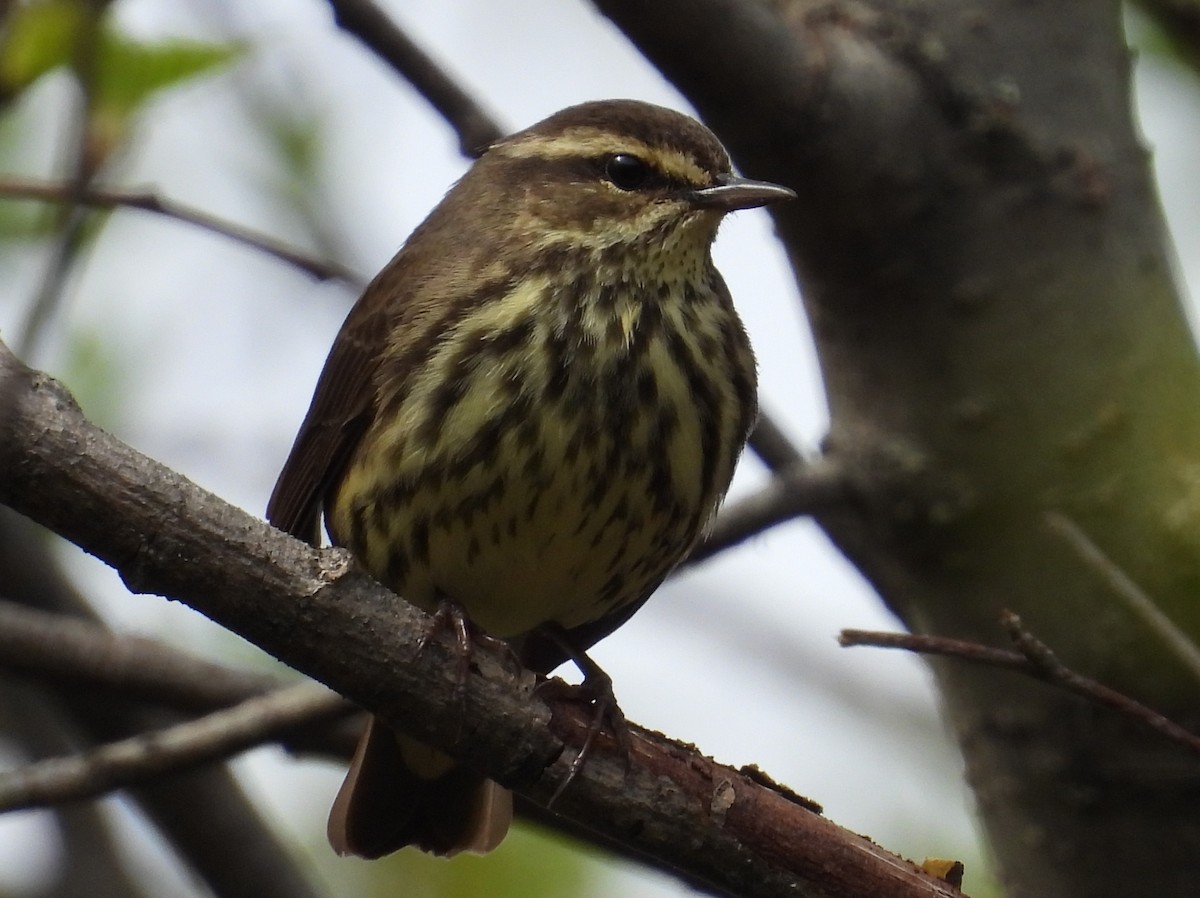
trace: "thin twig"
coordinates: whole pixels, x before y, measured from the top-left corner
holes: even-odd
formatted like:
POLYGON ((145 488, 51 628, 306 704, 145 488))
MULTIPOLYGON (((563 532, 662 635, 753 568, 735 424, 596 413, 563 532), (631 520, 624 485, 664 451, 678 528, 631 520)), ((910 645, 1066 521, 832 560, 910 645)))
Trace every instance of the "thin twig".
POLYGON ((153 639, 112 632, 102 625, 76 616, 36 610, 14 602, 0 600, 0 671, 38 676, 39 681, 60 684, 86 684, 89 690, 107 689, 125 698, 151 702, 174 709, 193 713, 217 710, 275 690, 285 684, 275 676, 238 671, 194 657, 153 639))
POLYGON ((948 657, 992 667, 1008 669, 1024 673, 1032 673, 1029 661, 1019 652, 988 646, 978 643, 946 637, 898 632, 843 629, 838 636, 839 645, 843 647, 854 647, 863 646, 904 650, 918 654, 948 657))
POLYGON ((345 701, 335 693, 315 683, 305 682, 247 701, 235 707, 153 733, 143 734, 108 744, 78 756, 45 760, 0 775, 0 812, 87 799, 170 772, 193 768, 274 739, 280 734, 298 726, 323 720, 345 712, 345 701))
POLYGON ((1200 738, 1164 716, 1120 692, 1073 671, 1060 661, 1049 648, 1024 628, 1016 614, 1005 610, 1000 620, 1019 651, 1004 650, 958 639, 926 635, 846 629, 839 634, 839 644, 844 647, 863 646, 901 649, 921 654, 935 655, 1014 671, 1063 688, 1096 704, 1115 710, 1200 755, 1200 738))
POLYGON ((1072 547, 1088 566, 1099 572, 1116 595, 1125 602, 1127 608, 1140 618, 1186 667, 1195 679, 1200 680, 1200 647, 1173 621, 1166 615, 1152 598, 1073 521, 1061 513, 1049 512, 1045 515, 1046 525, 1072 547))
POLYGON ((16 343, 18 352, 25 358, 31 358, 36 351, 48 325, 62 301, 67 278, 83 243, 85 212, 76 204, 76 196, 62 199, 72 204, 65 212, 62 223, 52 238, 41 281, 24 317, 16 343))
MULTIPOLYGON (((310 884, 288 850, 262 819, 225 765, 212 765, 161 781, 150 781, 128 790, 128 797, 195 878, 215 898, 242 898, 271 894, 272 898, 319 898, 317 888, 310 884)), ((81 618, 103 638, 105 628, 92 609, 64 577, 46 534, 30 521, 5 508, 0 508, 0 581, 12 596, 44 612, 81 618)), ((36 744, 25 744, 25 731, 15 735, 31 757, 48 757, 116 740, 178 722, 160 708, 114 699, 104 702, 95 690, 64 682, 46 689, 40 684, 27 692, 36 694, 37 717, 55 713, 70 731, 69 743, 40 750, 36 744)), ((289 751, 345 759, 354 748, 352 718, 333 726, 319 725, 287 735, 289 751)), ((87 827, 89 804, 59 808, 54 816, 62 827, 66 853, 87 844, 71 837, 71 828, 87 827)), ((96 890, 66 882, 56 893, 63 895, 92 894, 96 890)))
POLYGON ((445 70, 410 39, 388 15, 370 0, 328 0, 338 26, 358 39, 404 78, 426 99, 457 133, 461 152, 471 158, 478 158, 486 148, 503 136, 505 132, 445 70))
POLYGON ((0 180, 0 198, 33 200, 56 203, 77 202, 99 208, 125 207, 157 214, 186 223, 225 237, 265 253, 299 269, 321 281, 338 279, 359 287, 363 286, 362 279, 340 265, 315 259, 252 230, 172 200, 165 199, 150 191, 91 187, 76 196, 68 184, 2 176, 0 180))
MULTIPOLYGON (((207 713, 235 706, 250 699, 278 691, 293 682, 282 677, 230 668, 192 655, 154 639, 116 633, 101 624, 75 615, 49 612, 0 599, 0 670, 36 678, 39 684, 54 686, 71 694, 86 693, 94 698, 103 698, 105 692, 123 703, 152 703, 157 711, 164 708, 183 713, 207 713)), ((289 734, 280 744, 291 753, 342 757, 353 745, 361 724, 348 720, 344 726, 306 728, 289 734)), ((345 700, 346 715, 360 713, 353 704, 345 700)))
POLYGON ((757 493, 729 505, 721 511, 707 536, 693 551, 684 564, 689 565, 706 559, 721 551, 731 548, 777 524, 821 510, 845 499, 845 478, 841 466, 827 457, 788 468, 774 476, 769 484, 757 493))
POLYGON ((756 426, 749 439, 749 446, 767 467, 775 472, 806 462, 807 457, 790 439, 776 421, 764 411, 761 411, 756 426))
MULTIPOLYGON (((117 823, 104 808, 94 803, 58 808, 53 820, 60 845, 52 889, 38 890, 38 898, 69 898, 74 895, 92 898, 154 898, 162 892, 127 868, 122 859, 125 855, 117 823)), ((26 757, 46 757, 78 751, 79 732, 69 714, 42 690, 5 679, 0 680, 0 729, 7 745, 26 757)), ((29 842, 16 836, 4 842, 18 851, 29 842)), ((20 854, 9 864, 18 865, 20 854)), ((3 894, 8 898, 11 893, 4 889, 3 894)), ((210 898, 222 898, 214 893, 210 898)))
POLYGON ((61 303, 68 275, 84 243, 86 215, 78 199, 86 193, 104 159, 93 145, 93 133, 98 36, 107 1, 83 5, 85 15, 71 49, 72 70, 80 90, 77 102, 78 114, 73 116, 70 123, 71 136, 67 142, 72 153, 70 178, 64 189, 64 203, 58 227, 50 242, 50 249, 41 283, 26 313, 16 345, 19 354, 27 358, 32 357, 48 323, 61 303))

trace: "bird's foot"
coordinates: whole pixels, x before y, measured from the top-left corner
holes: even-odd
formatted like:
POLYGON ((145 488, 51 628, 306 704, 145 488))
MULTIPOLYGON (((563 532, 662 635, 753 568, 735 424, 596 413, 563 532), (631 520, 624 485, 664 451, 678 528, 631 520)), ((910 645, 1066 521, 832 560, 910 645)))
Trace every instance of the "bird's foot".
POLYGON ((515 669, 520 669, 520 662, 510 644, 504 640, 489 635, 472 622, 464 606, 450 599, 439 599, 436 611, 431 616, 431 624, 416 647, 418 656, 445 631, 453 631, 455 646, 454 654, 457 662, 455 677, 455 698, 460 708, 460 717, 465 719, 466 711, 467 686, 471 664, 477 647, 482 646, 501 653, 506 663, 515 669))
POLYGON ((544 698, 583 703, 591 706, 592 714, 584 740, 567 773, 548 803, 548 807, 553 804, 583 768, 591 754, 601 732, 607 730, 616 742, 624 760, 626 773, 630 770, 632 746, 629 727, 615 697, 611 677, 586 654, 571 643, 565 631, 555 628, 548 631, 548 635, 560 645, 583 674, 584 680, 579 684, 569 684, 557 679, 544 681, 537 686, 537 693, 544 698))

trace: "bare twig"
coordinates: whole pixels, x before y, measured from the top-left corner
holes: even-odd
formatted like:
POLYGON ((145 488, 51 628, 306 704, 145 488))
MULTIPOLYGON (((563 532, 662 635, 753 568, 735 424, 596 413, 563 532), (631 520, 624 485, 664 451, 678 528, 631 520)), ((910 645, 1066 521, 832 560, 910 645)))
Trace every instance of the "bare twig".
POLYGON ((75 195, 67 184, 0 176, 0 197, 60 203, 75 202, 99 208, 125 207, 162 215, 228 238, 265 253, 299 269, 321 281, 338 279, 359 287, 363 285, 362 279, 338 264, 314 259, 269 237, 175 201, 162 198, 150 191, 90 187, 75 195))
POLYGON ((189 769, 268 741, 294 727, 330 718, 346 711, 344 699, 322 686, 308 682, 285 688, 187 723, 111 743, 77 756, 41 761, 0 775, 0 812, 86 799, 170 772, 189 769))
MULTIPOLYGON (((268 894, 278 898, 317 898, 318 893, 283 844, 264 821, 231 772, 223 765, 212 764, 162 780, 149 781, 128 790, 129 796, 175 854, 215 898, 256 898, 268 894)), ((81 618, 103 633, 103 622, 65 578, 47 539, 36 525, 6 508, 0 508, 0 581, 8 593, 34 609, 81 618)), ((178 722, 169 711, 115 698, 106 701, 93 690, 64 682, 38 690, 42 710, 59 707, 72 736, 71 750, 111 742, 178 722)), ((334 726, 322 725, 287 736, 289 749, 345 758, 355 743, 351 721, 334 726)), ((78 809, 60 808, 55 816, 67 826, 80 817, 78 809)), ((31 757, 47 757, 64 752, 60 749, 35 750, 31 757)), ((73 895, 81 892, 67 888, 59 894, 73 895)), ((0 396, 0 429, 5 407, 0 396)))
POLYGON ((388 15, 370 0, 329 0, 338 26, 356 37, 411 84, 445 119, 458 134, 461 153, 475 159, 491 144, 504 135, 504 131, 446 71, 407 36, 388 15))
POLYGON ((271 691, 283 685, 277 677, 238 671, 187 655, 153 639, 115 633, 103 626, 72 615, 38 611, 13 602, 0 600, 0 668, 17 673, 36 674, 41 681, 87 683, 90 689, 105 688, 129 698, 152 702, 183 711, 213 711, 271 691))
MULTIPOLYGON (((204 660, 153 639, 115 633, 98 623, 73 615, 41 611, 12 602, 0 601, 0 670, 36 677, 36 682, 78 692, 84 690, 95 698, 102 689, 124 702, 147 703, 182 712, 205 713, 228 708, 286 687, 292 682, 279 677, 235 669, 204 660)), ((344 757, 352 747, 360 726, 348 721, 346 727, 308 727, 290 734, 281 743, 288 751, 344 757)), ((344 712, 351 715, 358 710, 347 700, 344 712)))
POLYGON ((749 446, 770 470, 777 472, 807 462, 807 457, 794 444, 775 420, 762 410, 757 423, 749 439, 749 446))
POLYGON ((104 159, 105 149, 94 144, 93 135, 98 38, 102 20, 110 0, 98 0, 82 5, 84 15, 71 46, 71 67, 80 90, 76 112, 71 116, 69 141, 71 174, 64 192, 66 205, 61 211, 58 230, 53 237, 42 281, 27 311, 17 343, 21 356, 31 357, 48 323, 62 300, 67 277, 83 245, 86 215, 78 200, 87 190, 104 159))
POLYGON ((1061 513, 1049 512, 1045 515, 1046 525, 1069 544, 1086 563, 1100 574, 1113 591, 1135 615, 1139 617, 1190 671, 1194 678, 1200 680, 1200 647, 1173 621, 1165 614, 1154 600, 1073 521, 1061 513))
POLYGON ((1023 628, 1019 616, 1006 610, 1000 620, 1019 650, 1005 650, 957 639, 926 635, 846 629, 839 634, 839 644, 845 647, 866 646, 901 649, 921 654, 935 655, 1014 671, 1063 688, 1096 704, 1115 710, 1200 755, 1200 738, 1169 719, 1122 693, 1073 671, 1061 662, 1048 647, 1023 628))
POLYGON ((1019 652, 988 646, 978 643, 946 637, 898 632, 843 629, 838 636, 839 645, 843 647, 857 647, 862 646, 903 650, 919 654, 954 658, 959 660, 1026 673, 1031 673, 1029 661, 1019 652))
POLYGON ((689 565, 706 559, 719 552, 737 545, 774 525, 827 508, 845 499, 845 473, 835 461, 825 458, 788 468, 774 476, 769 484, 758 492, 724 508, 718 516, 709 534, 694 550, 684 564, 689 565))
POLYGON ((85 213, 76 203, 77 198, 73 196, 62 200, 73 204, 64 213, 61 226, 53 236, 42 279, 26 313, 17 342, 18 350, 22 356, 29 358, 35 353, 49 323, 62 299, 67 277, 82 245, 85 213))
MULTIPOLYGON (((38 890, 37 898, 68 898, 85 895, 89 898, 153 898, 160 891, 134 873, 124 861, 121 839, 114 821, 104 808, 93 804, 80 804, 56 809, 55 822, 61 844, 53 890, 38 890)), ((47 757, 78 750, 78 731, 68 713, 42 689, 0 678, 0 730, 7 745, 26 757, 47 757)), ((5 840, 9 849, 17 848, 15 837, 5 840)))

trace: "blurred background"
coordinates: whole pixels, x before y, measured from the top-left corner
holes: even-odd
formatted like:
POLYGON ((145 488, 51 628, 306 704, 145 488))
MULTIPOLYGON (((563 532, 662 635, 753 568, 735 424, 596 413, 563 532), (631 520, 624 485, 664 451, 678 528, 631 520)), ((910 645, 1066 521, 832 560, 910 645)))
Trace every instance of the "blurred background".
MULTIPOLYGON (((752 764, 824 806, 829 818, 915 860, 934 855, 965 860, 969 892, 986 896, 988 878, 955 751, 943 732, 923 664, 900 653, 836 647, 841 628, 894 629, 897 625, 850 566, 809 523, 797 520, 673 578, 632 621, 592 652, 612 677, 626 715, 733 765, 752 764)), ((194 41, 215 51, 195 72, 131 105, 98 148, 100 184, 146 189, 248 227, 369 279, 466 167, 454 134, 419 94, 334 24, 324 3, 118 0, 109 12, 111 26, 128 41, 164 48, 194 41)), ((246 510, 261 515, 334 335, 357 290, 339 281, 321 282, 273 257, 173 220, 130 209, 91 219, 27 361, 63 379, 91 418, 143 451, 246 510)), ((392 0, 382 5, 508 129, 517 129, 569 104, 603 97, 635 97, 688 111, 687 104, 587 2, 560 0, 392 0)), ((437 861, 410 852, 373 864, 334 858, 323 838, 325 815, 343 770, 263 748, 234 762, 245 787, 331 895, 388 895, 402 881, 405 896, 497 895, 676 896, 686 886, 525 827, 490 857, 437 861)), ((822 391, 799 297, 765 212, 734 215, 724 226, 715 253, 758 351, 764 405, 795 441, 816 451, 826 423, 822 391)), ((1132 17, 1129 32, 1136 47, 1137 112, 1154 159, 1184 281, 1200 285, 1200 93, 1144 23, 1132 17)), ((234 666, 272 668, 273 661, 186 608, 152 597, 130 595, 112 571, 68 545, 59 552, 73 579, 114 627, 166 640, 234 666)), ((48 73, 0 109, 0 174, 63 180, 73 171, 79 97, 75 82, 62 70, 48 73)), ((0 334, 14 349, 56 262, 55 209, 0 199, 0 334)), ((0 897, 52 893, 63 846, 47 811, 0 816, 0 897)), ((116 796, 101 803, 131 875, 161 897, 204 894, 125 801, 116 796)), ((730 495, 745 496, 766 483, 765 470, 748 454, 730 495)), ((20 763, 17 746, 0 741, 0 765, 20 763)))

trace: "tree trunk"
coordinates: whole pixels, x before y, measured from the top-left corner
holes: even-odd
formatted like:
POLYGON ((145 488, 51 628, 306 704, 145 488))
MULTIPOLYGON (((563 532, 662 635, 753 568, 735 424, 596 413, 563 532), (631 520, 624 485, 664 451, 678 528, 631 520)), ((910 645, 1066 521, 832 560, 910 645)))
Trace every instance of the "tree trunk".
MULTIPOLYGON (((1195 731, 1200 724, 1196 668, 1086 549, 1098 549, 1164 613, 1176 635, 1195 640, 1200 627, 1200 407, 1196 348, 1173 280, 1172 257, 1144 148, 1131 118, 1129 64, 1118 2, 1033 0, 824 3, 668 3, 638 15, 637 4, 608 0, 599 4, 680 87, 729 144, 743 168, 796 188, 801 200, 779 211, 778 226, 793 259, 820 355, 833 420, 824 450, 849 470, 856 502, 819 521, 913 631, 1003 643, 999 612, 1010 608, 1069 665, 1150 705, 1195 731)), ((1200 760, 1120 716, 1006 672, 945 661, 934 665, 947 719, 960 742, 990 843, 1010 896, 1194 895, 1200 872, 1200 760)))

